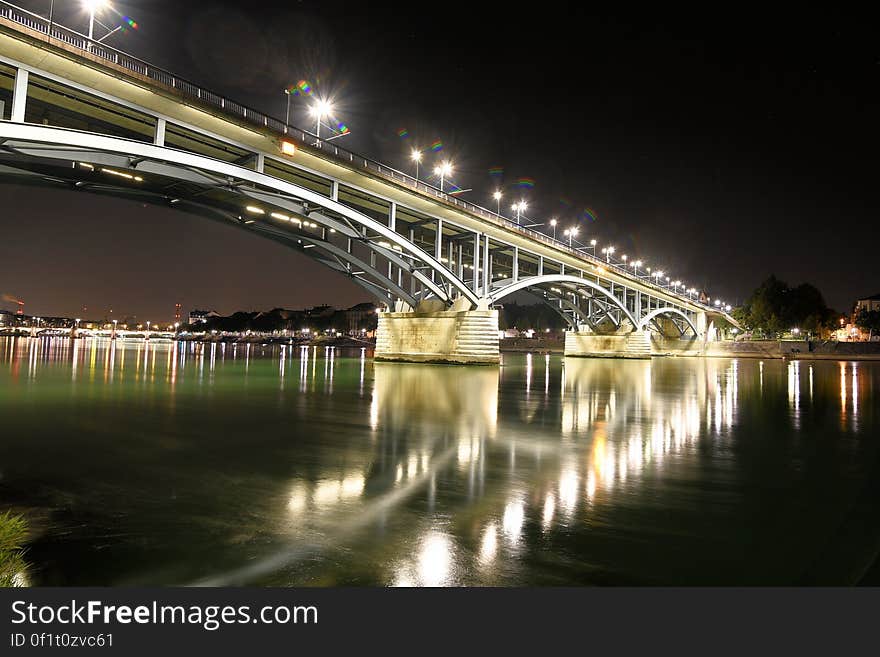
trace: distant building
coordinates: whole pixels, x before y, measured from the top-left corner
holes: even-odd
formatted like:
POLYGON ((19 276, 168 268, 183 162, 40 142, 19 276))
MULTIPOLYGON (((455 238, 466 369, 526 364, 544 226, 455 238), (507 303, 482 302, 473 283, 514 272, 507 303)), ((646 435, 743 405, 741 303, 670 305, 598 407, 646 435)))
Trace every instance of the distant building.
POLYGON ((203 324, 207 322, 207 320, 215 317, 219 317, 220 315, 214 311, 200 310, 191 310, 189 314, 189 324, 196 324, 200 323, 203 324))
POLYGON ((345 321, 348 331, 350 335, 368 331, 372 332, 377 322, 376 313, 376 305, 370 302, 366 302, 354 306, 344 311, 345 321))
POLYGON ((870 331, 865 331, 856 324, 857 317, 863 309, 869 312, 876 311, 880 311, 880 293, 874 295, 858 299, 855 304, 852 315, 848 323, 844 323, 844 319, 841 317, 841 326, 836 332, 838 340, 845 341, 863 341, 877 338, 872 335, 870 331))
POLYGON ((16 322, 15 319, 15 313, 11 311, 0 309, 0 327, 9 326, 14 326, 16 322))
POLYGON ((880 311, 880 293, 857 300, 854 309, 854 315, 857 315, 862 309, 866 309, 868 311, 880 311))

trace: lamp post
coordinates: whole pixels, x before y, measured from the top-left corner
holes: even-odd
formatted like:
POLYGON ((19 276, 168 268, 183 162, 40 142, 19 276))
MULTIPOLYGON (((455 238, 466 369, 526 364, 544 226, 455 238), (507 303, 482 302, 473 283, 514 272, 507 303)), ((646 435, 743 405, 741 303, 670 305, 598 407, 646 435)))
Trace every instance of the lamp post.
POLYGON ((557 221, 554 217, 552 220, 551 218, 550 224, 553 230, 553 236, 554 242, 556 239, 556 231, 557 221))
POLYGON ((574 236, 578 234, 578 229, 577 227, 573 227, 565 231, 569 238, 569 247, 571 248, 572 247, 572 243, 574 236))
POLYGON ((512 208, 516 213, 516 220, 519 225, 522 213, 526 209, 527 205, 525 201, 522 200, 518 203, 514 203, 512 208))
POLYGON ((639 274, 638 273, 638 269, 642 264, 641 260, 635 260, 630 263, 633 269, 634 273, 634 275, 638 278, 639 274))
POLYGON ((593 256, 595 256, 595 249, 597 244, 597 240, 595 239, 591 239, 590 242, 590 248, 592 251, 593 256))
POLYGON ((434 173, 440 177, 440 191, 443 192, 444 190, 444 182, 445 178, 451 173, 453 168, 451 163, 448 161, 444 161, 440 164, 434 167, 434 173))
POLYGON ((95 16, 96 12, 102 9, 109 4, 106 0, 84 0, 85 6, 89 13, 89 18, 88 39, 91 41, 94 35, 94 30, 95 16))
POLYGON ((412 149, 410 156, 410 158, 415 164, 415 178, 418 183, 419 177, 419 165, 422 158, 422 154, 420 150, 416 149, 412 149))
POLYGON ((320 138, 320 130, 322 118, 331 114, 333 110, 332 104, 326 100, 322 99, 318 99, 314 106, 311 108, 311 112, 316 119, 316 137, 320 138))
POLYGON ((290 87, 283 90, 287 98, 285 126, 289 132, 290 120, 290 109, 291 97, 293 94, 291 89, 295 87, 290 87))
POLYGON ((493 197, 497 205, 496 213, 500 218, 500 205, 503 194, 500 190, 497 190, 493 193, 493 197))
POLYGON ((611 246, 604 248, 603 251, 606 255, 606 262, 610 263, 611 261, 611 254, 613 254, 615 250, 615 247, 611 246))

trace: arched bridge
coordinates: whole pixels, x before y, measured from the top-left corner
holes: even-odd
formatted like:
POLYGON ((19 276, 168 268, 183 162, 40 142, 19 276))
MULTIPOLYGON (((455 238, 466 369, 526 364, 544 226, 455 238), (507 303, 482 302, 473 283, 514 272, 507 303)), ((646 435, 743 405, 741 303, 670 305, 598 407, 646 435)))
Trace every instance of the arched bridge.
POLYGON ((703 338, 718 311, 687 294, 653 283, 645 272, 605 261, 446 193, 389 167, 350 152, 155 67, 0 1, 0 179, 121 197, 170 207, 233 225, 284 244, 356 282, 388 309, 381 315, 376 355, 427 360, 498 361, 496 306, 513 293, 531 294, 560 314, 574 332, 623 335, 648 331, 703 338))

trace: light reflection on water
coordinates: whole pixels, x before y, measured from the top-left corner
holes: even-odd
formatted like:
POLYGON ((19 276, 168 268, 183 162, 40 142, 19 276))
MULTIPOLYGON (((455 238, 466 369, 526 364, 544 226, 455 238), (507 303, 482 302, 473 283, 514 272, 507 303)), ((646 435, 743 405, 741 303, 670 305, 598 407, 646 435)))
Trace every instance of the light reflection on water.
POLYGON ((633 361, 505 354, 503 368, 374 363, 368 351, 313 347, 53 339, 0 339, 0 409, 8 430, 0 443, 0 490, 12 503, 47 518, 30 550, 37 584, 369 584, 400 585, 648 583, 789 583, 797 580, 817 556, 860 487, 876 447, 870 439, 880 367, 873 363, 683 359, 633 361))

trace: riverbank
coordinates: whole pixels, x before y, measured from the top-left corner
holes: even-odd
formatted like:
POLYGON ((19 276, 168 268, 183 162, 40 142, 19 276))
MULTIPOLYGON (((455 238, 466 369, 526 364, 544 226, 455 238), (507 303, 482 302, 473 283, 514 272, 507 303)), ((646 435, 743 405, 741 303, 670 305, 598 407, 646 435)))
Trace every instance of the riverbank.
MULTIPOLYGON (((820 360, 880 360, 880 342, 795 341, 724 341, 707 343, 704 351, 702 343, 694 341, 666 339, 652 339, 652 356, 685 357, 699 357, 777 359, 820 360)), ((500 352, 520 353, 527 352, 543 354, 564 354, 564 339, 539 339, 514 338, 501 340, 500 352)), ((610 353, 597 353, 595 357, 616 357, 610 353)))

